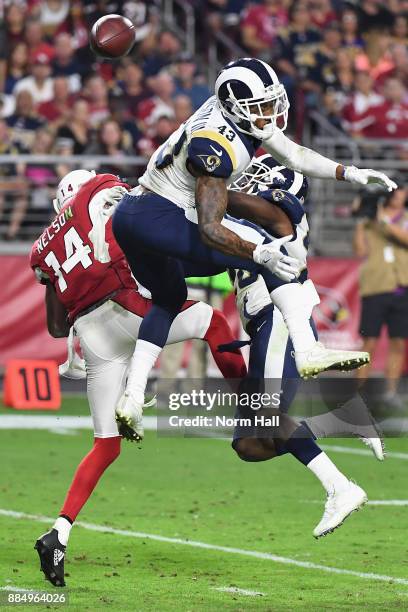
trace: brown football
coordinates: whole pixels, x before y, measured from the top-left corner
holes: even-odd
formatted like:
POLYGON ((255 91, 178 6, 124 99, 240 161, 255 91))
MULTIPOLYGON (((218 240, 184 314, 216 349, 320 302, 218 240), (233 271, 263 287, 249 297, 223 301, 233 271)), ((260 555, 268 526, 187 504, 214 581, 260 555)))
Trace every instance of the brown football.
POLYGON ((128 54, 135 42, 135 28, 133 24, 129 19, 119 15, 113 14, 109 14, 98 19, 93 26, 90 35, 90 45, 95 54, 108 59, 119 58, 128 54))

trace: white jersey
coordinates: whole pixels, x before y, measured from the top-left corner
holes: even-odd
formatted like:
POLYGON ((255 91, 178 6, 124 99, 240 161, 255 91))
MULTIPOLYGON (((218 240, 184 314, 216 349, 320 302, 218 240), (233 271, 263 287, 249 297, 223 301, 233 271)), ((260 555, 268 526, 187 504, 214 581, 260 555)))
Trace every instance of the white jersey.
POLYGON ((192 220, 196 220, 195 203, 195 179, 186 168, 187 161, 199 171, 203 171, 214 177, 226 178, 227 185, 234 181, 250 163, 260 142, 240 132, 233 122, 223 116, 214 95, 206 102, 181 126, 167 140, 152 156, 145 172, 139 181, 142 186, 168 199, 178 206, 186 210, 186 215, 192 220))

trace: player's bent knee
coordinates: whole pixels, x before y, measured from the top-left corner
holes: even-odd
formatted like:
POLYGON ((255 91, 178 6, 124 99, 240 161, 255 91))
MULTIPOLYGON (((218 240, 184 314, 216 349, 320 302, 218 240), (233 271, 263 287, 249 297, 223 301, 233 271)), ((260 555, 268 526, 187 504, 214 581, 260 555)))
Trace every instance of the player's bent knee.
POLYGON ((276 451, 273 445, 265 445, 261 439, 253 438, 240 438, 232 442, 232 446, 240 459, 247 462, 257 462, 269 460, 276 456, 276 451))

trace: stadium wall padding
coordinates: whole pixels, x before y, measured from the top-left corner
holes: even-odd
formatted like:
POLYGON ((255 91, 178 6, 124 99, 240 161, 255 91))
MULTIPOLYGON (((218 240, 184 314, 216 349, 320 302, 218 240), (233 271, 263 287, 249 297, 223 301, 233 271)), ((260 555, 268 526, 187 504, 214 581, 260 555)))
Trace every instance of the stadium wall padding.
MULTIPOLYGON (((53 359, 60 363, 66 360, 66 346, 65 339, 55 339, 49 336, 46 325, 44 298, 44 287, 37 282, 29 265, 28 255, 1 255, 0 260, 2 283, 0 289, 0 367, 4 367, 5 363, 12 358, 36 358, 53 359)), ((361 342, 358 332, 360 305, 358 293, 358 262, 350 259, 322 258, 311 258, 309 264, 309 274, 317 287, 321 298, 321 303, 314 311, 314 316, 318 326, 320 338, 327 346, 352 349, 360 348, 361 342)), ((238 333, 237 326, 237 318, 234 308, 233 296, 229 296, 226 301, 224 310, 232 325, 234 332, 238 333)), ((384 347, 382 343, 375 360, 375 369, 382 369, 384 358, 384 347)))

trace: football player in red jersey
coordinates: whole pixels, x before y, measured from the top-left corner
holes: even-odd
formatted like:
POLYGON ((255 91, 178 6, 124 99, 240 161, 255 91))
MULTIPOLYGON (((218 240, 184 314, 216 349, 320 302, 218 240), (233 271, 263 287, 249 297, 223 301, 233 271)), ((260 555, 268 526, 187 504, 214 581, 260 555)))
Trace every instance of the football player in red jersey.
MULTIPOLYGON (((65 176, 59 184, 54 205, 57 215, 34 244, 31 252, 30 263, 39 281, 46 286, 47 323, 50 334, 55 337, 69 336, 71 325, 79 338, 86 365, 88 398, 94 426, 94 445, 78 467, 59 516, 51 530, 38 539, 35 546, 40 556, 41 567, 47 579, 56 586, 64 586, 64 555, 72 524, 105 470, 120 454, 121 439, 115 420, 115 407, 124 390, 127 373, 134 350, 140 324, 151 305, 150 300, 141 294, 123 254, 113 237, 110 216, 115 204, 127 192, 128 186, 116 176, 109 174, 97 174, 84 170, 76 170, 65 176)), ((233 335, 223 314, 202 302, 187 301, 172 326, 168 344, 196 337, 207 341, 218 366, 225 377, 240 378, 246 375, 246 367, 241 353, 218 353, 218 344, 232 342, 233 335)), ((143 428, 140 422, 139 439, 143 437, 143 428)))

